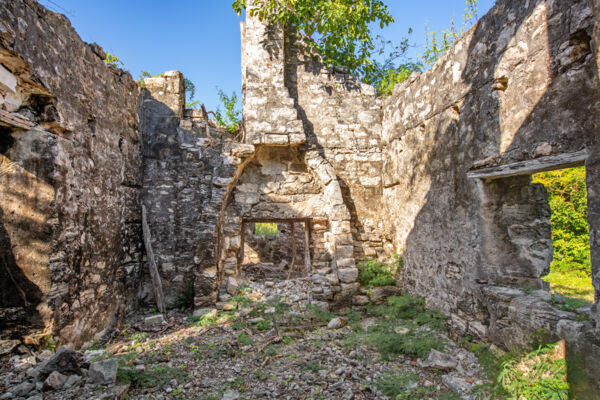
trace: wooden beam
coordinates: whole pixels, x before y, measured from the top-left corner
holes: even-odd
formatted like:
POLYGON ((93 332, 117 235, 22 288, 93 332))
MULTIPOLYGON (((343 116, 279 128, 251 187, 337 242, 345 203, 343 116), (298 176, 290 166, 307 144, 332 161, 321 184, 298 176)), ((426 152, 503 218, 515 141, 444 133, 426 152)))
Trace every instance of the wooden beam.
POLYGON ((305 243, 305 270, 306 276, 309 276, 311 268, 310 249, 310 219, 305 219, 304 223, 305 243))
POLYGON ((287 279, 289 280, 293 271, 295 267, 296 257, 296 247, 295 226, 295 222, 291 220, 290 224, 291 234, 292 255, 292 259, 291 263, 289 267, 288 277, 287 279))
POLYGON ((5 124, 27 130, 33 128, 36 124, 28 120, 17 114, 8 112, 4 110, 0 110, 0 122, 5 124))
POLYGON ((151 236, 149 227, 147 223, 147 217, 145 205, 142 205, 142 219, 143 237, 152 281, 155 293, 155 296, 158 310, 164 315, 166 312, 162 283, 155 260, 151 243, 151 236))
POLYGON ((541 157, 535 159, 523 161, 497 166, 472 170, 467 173, 467 178, 478 179, 496 179, 522 175, 530 175, 541 172, 580 166, 584 165, 588 155, 587 149, 577 152, 541 157))
POLYGON ((244 218, 242 223, 280 223, 301 222, 305 222, 303 221, 307 218, 244 218))

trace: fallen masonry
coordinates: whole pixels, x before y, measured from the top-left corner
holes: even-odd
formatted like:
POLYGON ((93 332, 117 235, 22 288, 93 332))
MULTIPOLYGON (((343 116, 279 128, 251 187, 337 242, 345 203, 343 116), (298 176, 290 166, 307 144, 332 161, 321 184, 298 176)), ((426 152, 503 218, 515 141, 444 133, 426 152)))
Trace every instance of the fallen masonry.
MULTIPOLYGON (((191 328, 192 345, 224 355, 245 350, 227 344, 241 335, 235 321, 218 328, 193 327, 176 311, 158 314, 157 310, 186 308, 203 322, 227 316, 244 322, 263 353, 281 340, 271 320, 279 308, 246 316, 239 302, 243 287, 289 298, 288 305, 302 321, 316 306, 337 314, 321 326, 308 325, 306 332, 260 360, 266 367, 279 363, 317 384, 307 387, 295 376, 276 375, 299 385, 293 389, 316 395, 316 386, 338 397, 385 376, 384 372, 394 368, 416 387, 451 388, 466 396, 479 375, 459 360, 473 360, 459 348, 434 349, 452 358, 435 353, 381 362, 364 353, 368 368, 337 345, 354 330, 353 309, 368 323, 370 306, 386 306, 389 296, 418 296, 446 316, 452 339, 468 337, 508 351, 530 347, 542 336, 549 341, 564 340, 566 359, 590 377, 600 377, 600 174, 598 50, 600 42, 600 6, 596 0, 501 0, 425 73, 412 75, 385 98, 339 68, 328 68, 306 52, 296 31, 265 24, 248 15, 241 27, 244 129, 233 135, 203 119, 202 110, 185 110, 184 76, 173 70, 139 84, 125 71, 103 64, 106 54, 99 45, 83 43, 66 18, 31 0, 0 1, 0 319, 1 389, 9 388, 13 397, 59 396, 66 387, 82 396, 103 381, 102 396, 122 396, 126 386, 114 385, 114 361, 90 367, 84 353, 97 345, 118 343, 134 324, 139 330, 131 352, 142 355, 117 366, 136 391, 156 375, 172 377, 158 386, 192 392, 176 369, 182 363, 207 376, 206 385, 228 386, 227 398, 243 397, 242 383, 217 375, 210 362, 183 353, 185 342, 164 349, 148 374, 146 337, 168 337, 191 328), (553 254, 548 195, 544 187, 530 180, 535 172, 585 165, 586 171, 591 258, 595 303, 589 308, 569 312, 558 308, 542 278, 548 273, 553 254), (392 286, 367 291, 358 283, 358 263, 366 259, 384 260, 395 254, 403 261, 392 286), (257 235, 256 223, 276 223, 278 233, 272 237, 257 235), (456 370, 422 379, 432 365, 452 366, 458 357, 456 370), (310 356, 315 348, 320 358, 303 360, 310 372, 299 372, 293 354, 310 356), (67 368, 38 350, 57 346, 67 368), (211 344, 204 335, 214 328, 218 335, 211 344), (295 291, 296 282, 306 282, 305 290, 295 291)), ((275 396, 287 390, 265 379, 255 396, 275 396)), ((398 325, 391 335, 401 342, 411 329, 398 325)), ((255 357, 236 366, 258 370, 255 357)), ((381 396, 375 391, 364 398, 381 396)))

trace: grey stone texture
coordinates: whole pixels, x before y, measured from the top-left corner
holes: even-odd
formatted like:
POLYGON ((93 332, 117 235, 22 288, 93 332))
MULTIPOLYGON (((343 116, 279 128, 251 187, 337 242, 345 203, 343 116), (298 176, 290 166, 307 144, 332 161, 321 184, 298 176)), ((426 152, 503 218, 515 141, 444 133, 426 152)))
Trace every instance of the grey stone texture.
MULTIPOLYGON (((129 289, 139 274, 140 247, 139 208, 141 154, 138 130, 138 87, 128 73, 106 66, 103 61, 104 55, 100 48, 82 42, 65 17, 49 11, 35 1, 18 0, 0 3, 0 63, 4 66, 3 75, 12 74, 17 82, 12 103, 0 105, 3 112, 12 113, 28 121, 32 128, 2 123, 0 156, 4 168, 0 174, 0 236, 2 243, 0 260, 7 268, 0 268, 2 292, 10 294, 15 304, 7 304, 4 297, 0 306, 27 308, 31 325, 58 334, 63 342, 80 345, 98 332, 114 324, 135 292, 129 289), (3 274, 12 270, 13 280, 3 274)), ((11 90, 3 77, 0 91, 5 97, 11 90)))
POLYGON ((586 164, 593 284, 600 291, 600 173, 598 57, 600 34, 597 0, 501 0, 427 72, 413 75, 386 98, 376 98, 374 89, 338 68, 328 68, 314 55, 306 53, 296 32, 262 23, 248 15, 242 27, 243 129, 234 136, 204 120, 199 110, 184 110, 184 76, 175 70, 146 80, 141 88, 125 72, 104 65, 100 46, 83 44, 66 19, 29 0, 0 2, 0 263, 0 314, 10 330, 45 329, 62 342, 79 345, 110 330, 139 301, 154 302, 142 244, 140 210, 145 204, 152 242, 168 305, 174 305, 191 292, 196 309, 213 308, 220 294, 227 297, 227 278, 237 278, 244 255, 245 222, 258 220, 309 222, 309 248, 298 246, 300 262, 310 256, 311 302, 364 303, 367 297, 358 295, 357 261, 401 252, 404 264, 397 281, 404 292, 425 297, 430 305, 447 313, 456 333, 487 339, 511 349, 526 346, 543 330, 554 338, 563 337, 591 366, 599 351, 600 312, 597 293, 590 321, 577 326, 574 314, 555 309, 542 276, 547 273, 552 256, 550 213, 546 189, 531 183, 530 175, 543 169, 586 164))

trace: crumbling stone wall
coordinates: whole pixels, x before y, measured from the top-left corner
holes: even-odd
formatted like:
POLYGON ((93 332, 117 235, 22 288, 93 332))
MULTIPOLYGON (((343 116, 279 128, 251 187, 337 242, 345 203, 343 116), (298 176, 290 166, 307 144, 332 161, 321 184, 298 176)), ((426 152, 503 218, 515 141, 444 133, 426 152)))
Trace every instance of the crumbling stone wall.
POLYGON ((358 259, 383 257, 391 252, 391 248, 384 249, 386 241, 382 231, 382 215, 379 211, 382 197, 382 172, 383 158, 381 150, 382 111, 380 101, 375 97, 375 88, 364 84, 341 68, 330 69, 323 65, 317 57, 305 53, 302 40, 291 30, 287 30, 285 38, 285 82, 299 115, 302 119, 307 137, 307 146, 314 149, 334 167, 343 195, 344 201, 351 214, 354 258, 358 259))
MULTIPOLYGON (((584 163, 581 155, 593 152, 592 141, 598 129, 599 102, 596 73, 590 46, 593 23, 591 1, 529 1, 500 1, 426 73, 414 75, 385 100, 383 121, 384 165, 384 204, 395 246, 404 250, 404 283, 409 292, 426 296, 430 303, 450 313, 455 326, 473 334, 511 341, 510 346, 532 337, 535 330, 545 328, 555 333, 558 320, 567 317, 527 297, 525 292, 501 287, 542 287, 539 277, 546 273, 551 256, 551 233, 548 223, 548 209, 543 188, 530 184, 529 175, 540 170, 584 163), (517 319, 508 309, 529 317, 517 319), (520 178, 509 178, 513 175, 525 175, 520 178)), ((595 171, 588 168, 588 181, 596 180, 595 171)), ((596 206, 591 197, 590 209, 596 206)))
POLYGON ((127 72, 105 66, 105 55, 100 46, 83 43, 66 18, 47 10, 34 1, 16 0, 0 3, 0 62, 2 66, 0 113, 2 117, 0 135, 3 170, 0 179, 0 192, 2 257, 1 282, 17 282, 23 299, 22 304, 4 304, 0 306, 27 305, 29 314, 38 317, 46 331, 60 337, 61 342, 79 345, 104 329, 114 325, 127 306, 139 269, 140 253, 139 194, 141 185, 138 122, 138 87, 127 72))
MULTIPOLYGON (((148 211, 148 223, 152 237, 152 244, 164 288, 167 306, 175 306, 178 302, 194 300, 181 298, 186 294, 193 293, 198 307, 215 301, 218 282, 217 264, 221 246, 220 233, 220 216, 242 159, 251 156, 254 152, 253 146, 240 146, 235 144, 225 130, 216 128, 202 119, 200 110, 185 110, 184 76, 179 72, 170 70, 161 76, 144 79, 142 117, 142 131, 144 147, 144 172, 143 201, 148 211)), ((140 298, 151 302, 154 297, 150 279, 147 273, 141 287, 140 298)))

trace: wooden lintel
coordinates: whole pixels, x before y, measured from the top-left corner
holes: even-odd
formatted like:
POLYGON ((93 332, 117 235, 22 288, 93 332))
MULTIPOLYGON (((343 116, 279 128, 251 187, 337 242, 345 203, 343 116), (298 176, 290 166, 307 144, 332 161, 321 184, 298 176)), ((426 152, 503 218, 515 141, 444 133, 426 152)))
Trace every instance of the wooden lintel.
POLYGON ((467 178, 478 179, 496 179, 522 175, 529 175, 541 172, 580 166, 584 164, 588 156, 587 149, 582 151, 571 153, 566 153, 549 156, 540 157, 535 159, 517 162, 491 167, 472 170, 467 173, 467 178))
POLYGON ((312 218, 244 218, 242 223, 285 223, 298 222, 302 223, 308 220, 309 222, 312 218))
POLYGON ((27 130, 33 128, 36 124, 28 120, 17 114, 5 111, 6 110, 0 110, 0 122, 5 124, 27 130))

